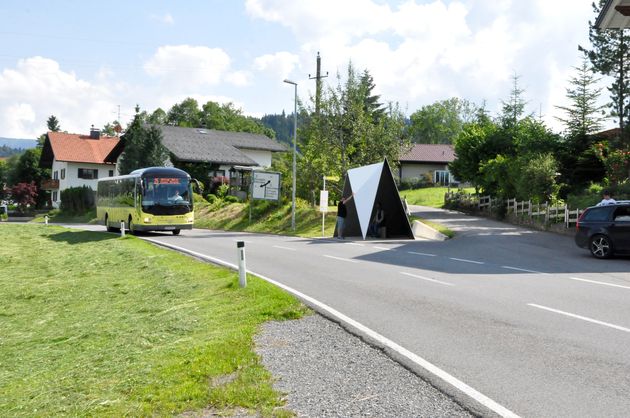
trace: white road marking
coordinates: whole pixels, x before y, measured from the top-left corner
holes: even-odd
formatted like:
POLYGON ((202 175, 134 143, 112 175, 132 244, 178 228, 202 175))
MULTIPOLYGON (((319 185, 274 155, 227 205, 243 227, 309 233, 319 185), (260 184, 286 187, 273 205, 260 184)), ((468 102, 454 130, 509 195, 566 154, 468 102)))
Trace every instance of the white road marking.
POLYGON ((597 281, 572 277, 571 276, 570 280, 573 280, 585 282, 595 284, 607 286, 616 287, 626 289, 630 289, 630 286, 627 286, 615 284, 604 282, 597 281))
MULTIPOLYGON (((519 416, 450 374, 426 360, 389 339, 327 305, 288 286, 255 272, 248 270, 247 272, 260 278, 294 295, 312 307, 315 307, 342 322, 352 327, 401 355, 444 381, 479 403, 493 411, 500 416, 508 418, 519 418, 519 416)), ((228 267, 234 270, 238 270, 238 266, 228 262, 180 247, 151 239, 145 238, 147 240, 162 246, 174 249, 212 262, 216 264, 228 267)))
POLYGON ((434 279, 429 278, 422 276, 409 273, 405 272, 400 272, 400 274, 401 274, 412 277, 427 281, 433 282, 449 286, 455 286, 451 283, 449 283, 434 279))
POLYGON ((482 262, 471 260, 457 258, 451 257, 448 258, 455 261, 466 262, 466 263, 481 264, 479 265, 484 264, 486 263, 482 262))
POLYGON ((531 270, 519 268, 508 266, 500 266, 503 268, 518 271, 526 272, 530 273, 543 274, 548 274, 538 271, 531 270))
POLYGON ((411 254, 425 256, 432 257, 436 257, 436 254, 425 253, 409 251, 406 253, 411 254))
POLYGON ((387 251, 395 251, 395 249, 390 248, 386 247, 374 246, 375 250, 376 249, 387 251))
POLYGON ((628 328, 605 322, 579 315, 570 313, 563 311, 531 303, 529 303, 528 306, 534 307, 567 316, 578 319, 597 324, 616 329, 622 331, 630 333, 630 329, 628 328))
POLYGON ((351 242, 348 242, 347 245, 361 246, 362 247, 365 245, 363 244, 351 242))
POLYGON ((292 251, 298 251, 294 248, 280 246, 274 245, 271 247, 275 248, 287 250, 292 251))
POLYGON ((359 261, 350 259, 337 257, 329 255, 322 255, 325 257, 334 259, 347 262, 358 263, 358 262, 359 261))

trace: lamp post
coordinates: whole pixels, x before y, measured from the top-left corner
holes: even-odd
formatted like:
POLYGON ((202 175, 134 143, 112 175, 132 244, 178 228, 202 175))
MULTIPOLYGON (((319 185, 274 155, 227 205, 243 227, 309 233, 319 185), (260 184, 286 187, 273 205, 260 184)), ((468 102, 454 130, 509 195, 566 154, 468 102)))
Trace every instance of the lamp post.
POLYGON ((283 82, 294 85, 294 121, 293 144, 293 165, 292 169, 293 173, 292 178, 292 203, 291 226, 292 230, 295 231, 295 219, 296 197, 296 148, 297 126, 297 83, 286 78, 283 82))

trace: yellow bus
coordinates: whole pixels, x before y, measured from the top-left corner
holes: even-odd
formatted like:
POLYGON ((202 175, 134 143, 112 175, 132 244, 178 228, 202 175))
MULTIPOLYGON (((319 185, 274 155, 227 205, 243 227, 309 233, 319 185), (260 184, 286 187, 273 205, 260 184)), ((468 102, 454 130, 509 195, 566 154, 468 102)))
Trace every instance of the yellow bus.
POLYGON ((132 234, 139 231, 172 231, 173 235, 178 235, 182 229, 192 229, 194 220, 192 185, 191 177, 184 171, 175 168, 165 167, 150 167, 136 170, 127 175, 106 178, 98 180, 97 191, 97 218, 110 232, 119 231, 121 226, 129 230, 132 234))

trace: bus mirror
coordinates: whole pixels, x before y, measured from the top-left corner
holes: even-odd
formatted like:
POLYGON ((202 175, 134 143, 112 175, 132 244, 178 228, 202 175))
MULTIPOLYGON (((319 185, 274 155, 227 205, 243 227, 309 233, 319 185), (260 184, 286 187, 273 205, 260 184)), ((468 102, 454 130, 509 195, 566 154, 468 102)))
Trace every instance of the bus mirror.
POLYGON ((201 194, 202 192, 202 187, 199 181, 198 180, 193 178, 192 180, 194 183, 193 192, 198 193, 196 194, 201 194))

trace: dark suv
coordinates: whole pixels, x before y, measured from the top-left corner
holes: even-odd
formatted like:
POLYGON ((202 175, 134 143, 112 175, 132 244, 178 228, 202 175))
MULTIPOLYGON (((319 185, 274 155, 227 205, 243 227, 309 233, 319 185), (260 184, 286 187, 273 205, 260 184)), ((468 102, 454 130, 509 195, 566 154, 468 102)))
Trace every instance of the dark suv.
POLYGON ((616 204, 591 207, 587 208, 579 218, 576 228, 575 242, 580 247, 589 249, 594 257, 599 258, 609 258, 615 253, 626 253, 630 252, 630 202, 624 201, 616 204))

